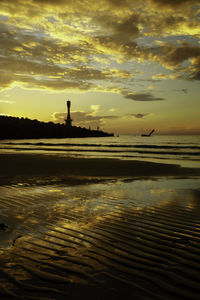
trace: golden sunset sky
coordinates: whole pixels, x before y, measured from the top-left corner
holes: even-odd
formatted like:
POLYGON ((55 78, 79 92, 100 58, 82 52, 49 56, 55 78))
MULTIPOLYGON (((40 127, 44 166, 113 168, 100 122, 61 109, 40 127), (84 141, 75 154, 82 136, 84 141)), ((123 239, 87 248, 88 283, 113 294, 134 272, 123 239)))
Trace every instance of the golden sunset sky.
POLYGON ((95 128, 99 125, 101 130, 122 134, 139 134, 145 130, 155 128, 159 134, 175 134, 179 133, 194 134, 200 133, 199 113, 200 109, 199 99, 200 61, 200 0, 194 0, 44 0, 0 0, 0 114, 5 115, 63 123, 66 116, 66 100, 71 100, 71 106, 73 125, 95 128))

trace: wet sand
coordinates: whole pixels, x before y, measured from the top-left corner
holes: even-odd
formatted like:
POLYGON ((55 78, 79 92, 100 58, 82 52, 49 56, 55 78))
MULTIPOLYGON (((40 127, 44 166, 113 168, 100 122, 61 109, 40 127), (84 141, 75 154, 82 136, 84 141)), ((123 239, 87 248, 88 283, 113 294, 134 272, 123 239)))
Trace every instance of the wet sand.
POLYGON ((0 164, 1 168, 0 175, 0 183, 7 183, 28 180, 35 180, 38 178, 44 179, 45 178, 52 178, 52 180, 56 178, 65 178, 74 176, 85 177, 107 178, 128 177, 137 177, 168 176, 200 176, 200 168, 183 168, 178 165, 157 163, 132 160, 124 160, 103 158, 71 158, 62 156, 38 154, 23 154, 20 153, 16 154, 0 154, 0 164))
POLYGON ((107 159, 75 159, 51 156, 24 154, 8 155, 0 155, 1 171, 0 202, 0 223, 9 227, 0 228, 0 299, 89 299, 114 299, 199 299, 200 291, 199 281, 200 273, 200 227, 199 223, 200 213, 199 170, 182 168, 178 166, 132 161, 122 161, 107 159))

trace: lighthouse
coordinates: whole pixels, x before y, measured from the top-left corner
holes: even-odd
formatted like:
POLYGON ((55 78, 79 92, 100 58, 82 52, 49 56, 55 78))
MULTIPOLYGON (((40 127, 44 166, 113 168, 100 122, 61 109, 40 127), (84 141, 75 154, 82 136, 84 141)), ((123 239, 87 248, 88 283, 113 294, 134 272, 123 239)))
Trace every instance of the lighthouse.
POLYGON ((72 120, 70 114, 70 110, 71 102, 69 101, 67 101, 67 107, 68 111, 67 114, 67 118, 65 119, 66 125, 67 127, 71 127, 72 125, 72 120))

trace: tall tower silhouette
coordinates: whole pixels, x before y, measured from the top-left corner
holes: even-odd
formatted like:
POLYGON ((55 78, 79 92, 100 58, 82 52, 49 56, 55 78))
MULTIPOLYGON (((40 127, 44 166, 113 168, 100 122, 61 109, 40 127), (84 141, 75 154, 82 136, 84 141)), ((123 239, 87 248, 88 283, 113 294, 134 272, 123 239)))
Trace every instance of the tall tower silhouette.
POLYGON ((70 110, 71 102, 69 101, 67 101, 67 106, 68 110, 67 117, 65 121, 66 122, 66 126, 71 127, 72 125, 72 120, 70 114, 70 110))

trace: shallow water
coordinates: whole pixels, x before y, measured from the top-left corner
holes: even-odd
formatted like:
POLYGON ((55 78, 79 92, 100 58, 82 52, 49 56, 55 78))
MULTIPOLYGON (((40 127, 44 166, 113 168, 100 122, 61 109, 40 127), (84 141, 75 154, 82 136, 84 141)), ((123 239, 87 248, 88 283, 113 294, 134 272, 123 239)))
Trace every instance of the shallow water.
POLYGON ((200 136, 168 136, 154 135, 150 137, 132 136, 109 137, 97 138, 46 139, 24 140, 4 140, 0 142, 0 153, 5 152, 13 153, 14 152, 20 152, 49 153, 62 156, 63 155, 70 157, 91 157, 95 158, 104 157, 112 158, 144 160, 158 162, 177 163, 185 167, 200 167, 200 136))
POLYGON ((200 239, 200 179, 159 179, 152 180, 113 180, 95 184, 82 184, 70 186, 66 184, 36 185, 31 186, 23 184, 0 187, 0 206, 1 218, 0 223, 8 224, 8 229, 0 232, 0 271, 1 275, 0 284, 0 299, 14 298, 19 299, 124 299, 189 299, 199 299, 200 253, 199 243, 200 239))

